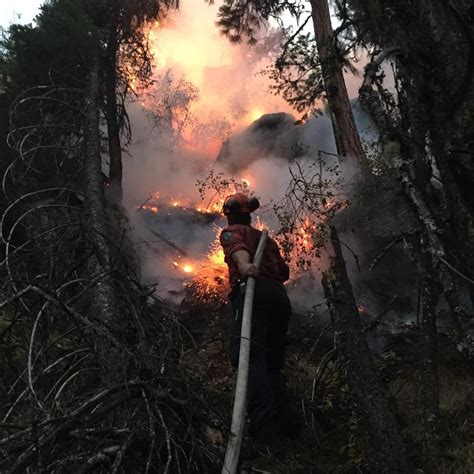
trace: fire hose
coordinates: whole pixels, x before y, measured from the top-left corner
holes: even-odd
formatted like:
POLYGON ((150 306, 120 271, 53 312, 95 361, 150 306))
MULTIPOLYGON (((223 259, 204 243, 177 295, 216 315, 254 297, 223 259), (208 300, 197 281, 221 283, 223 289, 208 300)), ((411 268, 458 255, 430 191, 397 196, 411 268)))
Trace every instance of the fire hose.
MULTIPOLYGON (((222 474, 236 474, 240 453, 243 433, 247 390, 250 354, 251 327, 253 303, 255 286, 256 281, 254 277, 248 277, 246 285, 243 312, 240 343, 239 359, 238 370, 231 427, 224 463, 222 470, 222 474)), ((268 232, 265 228, 262 232, 253 262, 258 269, 262 259, 267 239, 268 232)))

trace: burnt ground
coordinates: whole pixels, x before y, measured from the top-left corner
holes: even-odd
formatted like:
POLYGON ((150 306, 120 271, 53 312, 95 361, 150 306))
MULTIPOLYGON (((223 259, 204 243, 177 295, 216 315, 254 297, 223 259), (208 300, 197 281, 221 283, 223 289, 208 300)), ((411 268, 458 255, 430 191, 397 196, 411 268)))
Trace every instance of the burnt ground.
MULTIPOLYGON (((344 370, 333 352, 333 335, 329 325, 319 327, 312 325, 291 327, 288 335, 287 356, 285 371, 294 400, 294 408, 304 420, 305 427, 298 439, 285 441, 280 448, 272 451, 255 447, 246 433, 241 454, 241 472, 302 473, 353 473, 368 472, 358 431, 358 421, 351 408, 351 397, 343 376, 344 370)), ((388 398, 396 413, 415 466, 422 472, 447 473, 474 473, 474 370, 458 353, 448 337, 440 336, 439 346, 440 400, 441 409, 439 446, 434 458, 423 456, 423 427, 421 397, 421 363, 417 354, 418 332, 415 326, 402 333, 395 335, 381 354, 377 356, 376 362, 386 386, 388 398)), ((231 319, 228 304, 198 305, 186 300, 180 308, 180 321, 187 332, 181 354, 180 363, 191 387, 202 399, 202 405, 209 408, 209 412, 198 414, 203 421, 200 435, 202 442, 218 463, 223 459, 232 411, 233 391, 236 374, 232 368, 227 353, 229 324, 231 319)), ((217 465, 215 472, 220 472, 221 465, 217 465)))

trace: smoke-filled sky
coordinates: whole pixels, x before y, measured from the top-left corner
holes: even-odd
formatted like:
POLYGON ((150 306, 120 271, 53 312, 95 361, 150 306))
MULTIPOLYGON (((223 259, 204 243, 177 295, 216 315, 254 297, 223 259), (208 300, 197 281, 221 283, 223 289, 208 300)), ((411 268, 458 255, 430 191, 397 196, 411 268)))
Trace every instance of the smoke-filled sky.
MULTIPOLYGON (((270 63, 255 56, 255 51, 245 44, 231 44, 225 37, 221 36, 215 24, 220 1, 212 5, 190 0, 180 1, 180 10, 171 13, 165 24, 153 30, 150 36, 159 74, 171 68, 175 81, 183 77, 199 89, 199 98, 191 109, 200 121, 208 121, 216 117, 223 117, 231 124, 234 131, 248 125, 265 113, 291 110, 284 100, 271 94, 268 89, 269 80, 260 73, 270 63)), ((220 143, 213 143, 205 147, 208 153, 217 153, 220 143)))
MULTIPOLYGON (((193 83, 199 90, 199 99, 193 102, 191 111, 196 121, 210 127, 202 126, 198 144, 175 146, 167 133, 158 133, 160 127, 147 119, 138 102, 131 108, 131 115, 134 138, 129 157, 125 158, 126 172, 124 176, 126 197, 130 206, 139 203, 151 192, 159 191, 185 198, 198 199, 195 183, 198 176, 205 174, 207 166, 215 160, 224 138, 213 136, 212 118, 225 118, 232 126, 231 132, 235 134, 266 113, 284 112, 296 115, 281 97, 272 95, 269 89, 271 83, 268 77, 259 73, 270 63, 244 43, 232 44, 220 34, 215 24, 219 2, 211 6, 203 2, 194 0, 181 0, 179 11, 171 13, 169 18, 162 24, 152 29, 150 38, 157 65, 154 77, 160 82, 167 70, 171 69, 173 80, 178 81, 181 77, 193 83)), ((258 165, 241 176, 258 178, 251 181, 251 186, 257 195, 277 200, 276 191, 283 192, 290 174, 280 159, 289 157, 267 156, 267 166, 258 165), (270 169, 270 160, 274 163, 275 169, 270 169)), ((321 148, 332 153, 332 131, 327 117, 320 117, 301 129, 302 143, 313 151, 321 148)), ((349 91, 356 89, 359 79, 347 76, 349 91)), ((153 98, 141 101, 148 107, 153 108, 153 98)))

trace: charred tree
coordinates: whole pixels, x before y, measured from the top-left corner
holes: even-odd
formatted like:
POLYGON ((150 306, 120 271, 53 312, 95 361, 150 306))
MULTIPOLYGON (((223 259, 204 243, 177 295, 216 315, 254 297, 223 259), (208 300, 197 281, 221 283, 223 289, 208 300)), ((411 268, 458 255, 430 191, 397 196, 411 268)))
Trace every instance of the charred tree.
POLYGON ((339 355, 346 365, 347 380, 354 402, 354 409, 359 419, 360 427, 360 434, 363 441, 370 471, 376 473, 405 473, 413 471, 404 442, 401 436, 398 424, 390 409, 384 394, 384 389, 373 363, 372 357, 366 340, 361 331, 361 324, 351 285, 347 273, 338 237, 335 229, 331 227, 331 240, 334 254, 330 259, 330 264, 328 270, 324 272, 322 282, 333 325, 335 329, 336 350, 339 355))
POLYGON ((351 108, 346 86, 343 75, 343 67, 336 49, 336 41, 331 24, 329 7, 327 0, 311 0, 312 18, 318 53, 320 60, 324 86, 329 107, 334 136, 338 155, 355 158, 363 168, 367 167, 367 161, 355 123, 351 108))
MULTIPOLYGON (((116 298, 112 276, 112 257, 109 244, 110 240, 109 227, 105 210, 106 205, 105 201, 104 186, 100 148, 99 109, 99 74, 98 59, 92 62, 89 80, 87 103, 87 117, 85 161, 84 165, 85 173, 85 190, 87 198, 85 203, 89 235, 88 240, 91 246, 91 256, 89 260, 89 269, 94 278, 99 277, 98 282, 91 290, 94 294, 91 299, 92 311, 105 327, 110 327, 114 322, 117 306, 116 298)), ((107 366, 110 348, 105 338, 98 342, 101 346, 99 350, 103 358, 102 363, 107 366)))
POLYGON ((106 109, 105 117, 106 115, 109 157, 109 184, 112 198, 120 202, 122 198, 122 155, 120 135, 120 128, 118 118, 117 93, 117 69, 118 37, 117 33, 118 23, 118 13, 117 8, 113 3, 108 4, 109 16, 109 21, 107 29, 107 43, 104 58, 104 62, 106 109))

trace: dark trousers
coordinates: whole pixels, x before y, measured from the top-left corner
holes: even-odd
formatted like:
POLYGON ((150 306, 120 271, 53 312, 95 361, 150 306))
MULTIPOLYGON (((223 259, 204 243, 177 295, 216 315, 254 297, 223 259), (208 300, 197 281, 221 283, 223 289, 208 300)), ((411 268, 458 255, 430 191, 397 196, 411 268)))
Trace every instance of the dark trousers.
MULTIPOLYGON (((276 282, 266 279, 257 279, 255 290, 253 307, 251 337, 251 345, 247 401, 247 408, 250 419, 250 431, 254 436, 268 423, 278 422, 279 415, 286 405, 288 400, 286 381, 281 372, 285 350, 285 338, 291 313, 291 306, 285 288, 276 282)), ((234 319, 231 338, 230 352, 233 365, 237 368, 239 359, 240 341, 245 287, 237 287, 232 291, 230 298, 234 312, 234 319)))

